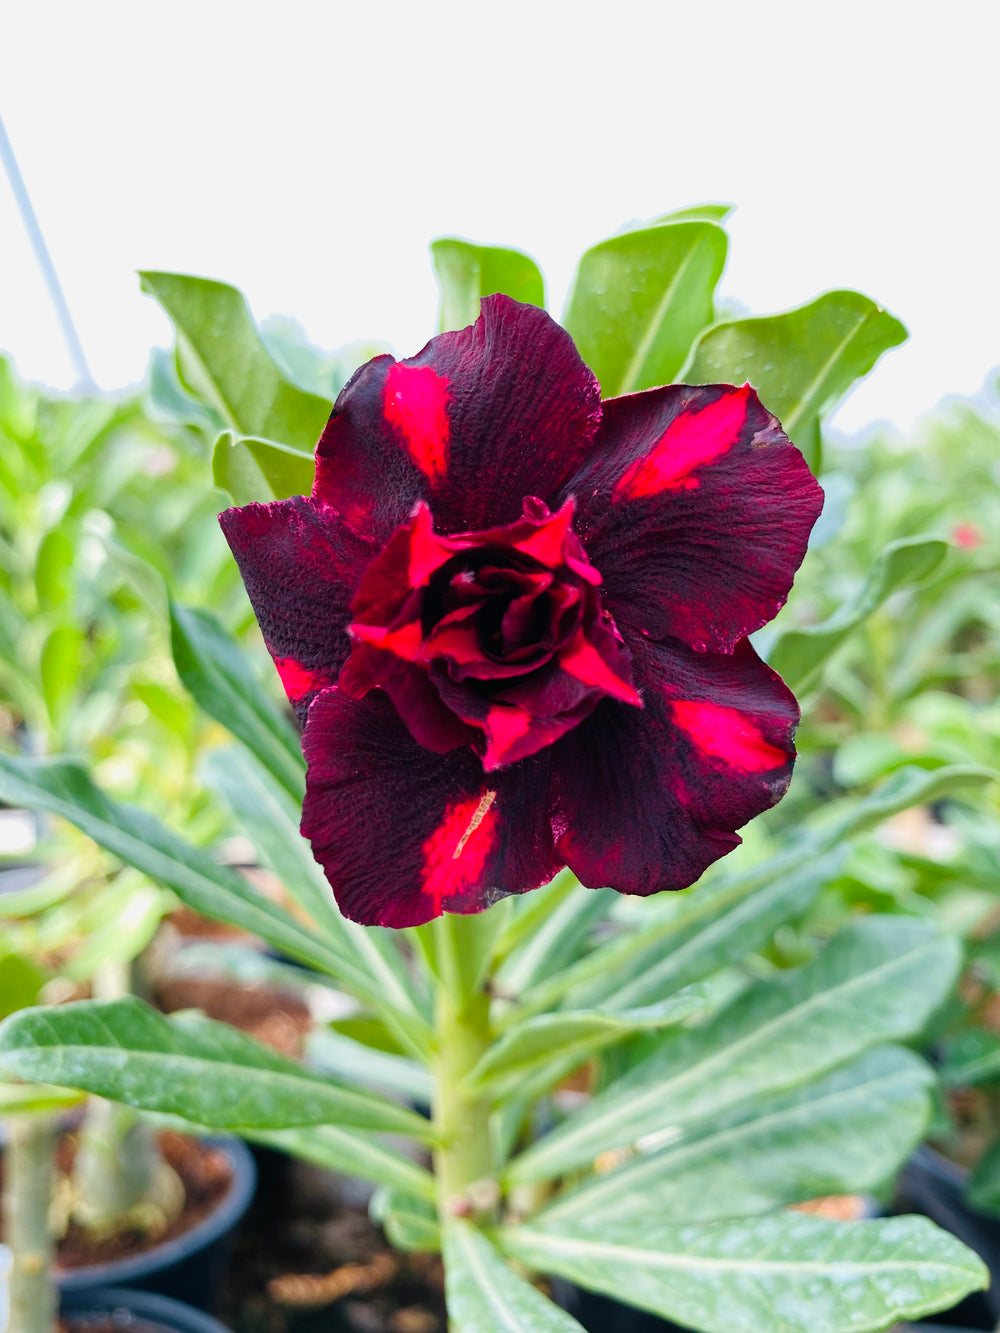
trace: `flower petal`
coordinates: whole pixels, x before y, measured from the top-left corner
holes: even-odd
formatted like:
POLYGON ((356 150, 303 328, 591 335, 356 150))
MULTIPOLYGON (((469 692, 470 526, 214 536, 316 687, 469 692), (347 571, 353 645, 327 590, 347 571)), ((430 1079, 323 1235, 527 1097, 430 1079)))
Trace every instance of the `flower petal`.
POLYGON ((600 389, 567 333, 542 310, 496 294, 483 300, 481 317, 471 327, 438 335, 415 357, 399 362, 383 355, 362 367, 343 390, 318 445, 314 496, 335 506, 357 530, 383 541, 406 518, 418 498, 431 498, 438 530, 454 533, 512 522, 521 516, 524 496, 552 497, 579 465, 590 446, 600 418, 600 389))
POLYGON ((559 740, 552 751, 554 807, 559 852, 584 883, 642 895, 690 886, 709 865, 741 842, 734 830, 778 801, 788 786, 794 759, 793 736, 799 715, 795 700, 778 676, 761 662, 746 639, 729 655, 696 652, 677 641, 636 644, 633 657, 635 679, 643 687, 644 710, 605 699, 585 722, 559 740))
POLYGON ((334 683, 351 647, 347 632, 350 602, 361 576, 378 549, 350 529, 332 508, 303 496, 287 500, 230 509, 220 515, 220 524, 238 563, 252 606, 289 698, 303 722, 311 699, 319 690, 334 683))
POLYGON ((501 897, 530 890, 548 881, 562 864, 555 855, 547 814, 548 760, 542 755, 499 773, 485 775, 480 761, 467 747, 443 756, 426 750, 413 739, 388 700, 377 692, 358 702, 332 688, 315 697, 302 740, 308 767, 302 827, 345 915, 362 923, 401 927, 419 925, 446 911, 465 913, 483 910, 501 897))
POLYGON ((604 579, 606 602, 617 622, 658 640, 672 635, 697 648, 723 652, 770 620, 784 603, 822 504, 822 493, 803 458, 750 387, 714 386, 672 386, 607 401, 594 449, 564 491, 577 497, 577 530, 604 579))

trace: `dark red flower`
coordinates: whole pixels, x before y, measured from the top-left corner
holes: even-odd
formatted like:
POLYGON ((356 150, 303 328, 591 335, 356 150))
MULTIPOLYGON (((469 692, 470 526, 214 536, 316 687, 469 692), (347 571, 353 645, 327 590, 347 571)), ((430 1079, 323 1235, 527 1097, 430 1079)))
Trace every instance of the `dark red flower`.
POLYGON ((494 295, 473 327, 437 336, 412 360, 379 357, 360 369, 340 396, 319 444, 313 496, 229 510, 220 517, 279 673, 304 726, 307 784, 302 826, 346 916, 370 925, 415 926, 445 911, 470 912, 544 883, 565 863, 586 883, 641 895, 686 886, 740 841, 734 830, 782 797, 791 775, 798 710, 793 697, 746 640, 782 607, 823 500, 801 455, 748 386, 670 386, 606 401, 567 333, 539 309, 494 295))

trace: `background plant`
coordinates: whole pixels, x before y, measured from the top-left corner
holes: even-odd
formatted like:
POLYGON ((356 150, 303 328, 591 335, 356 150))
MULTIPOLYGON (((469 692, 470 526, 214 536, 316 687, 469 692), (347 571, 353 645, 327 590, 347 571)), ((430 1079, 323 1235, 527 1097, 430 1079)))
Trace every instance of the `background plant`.
MULTIPOLYGON (((899 914, 843 922, 827 942, 802 925, 859 837, 886 818, 990 781, 991 770, 971 763, 900 767, 869 792, 848 787, 834 810, 806 800, 797 820, 777 818, 692 890, 633 905, 561 875, 549 887, 471 918, 446 918, 397 935, 344 921, 296 829, 303 779, 296 733, 235 644, 208 614, 173 608, 174 659, 198 703, 233 734, 235 751, 209 758, 207 772, 296 902, 288 913, 148 814, 110 798, 72 761, 3 760, 0 792, 67 818, 113 854, 167 886, 193 908, 246 929, 358 1000, 351 1028, 322 1034, 309 1067, 286 1061, 235 1031, 189 1014, 169 1021, 131 999, 12 1016, 0 1037, 4 1063, 20 1076, 76 1086, 199 1126, 230 1129, 377 1182, 379 1217, 398 1246, 443 1249, 454 1327, 577 1328, 501 1256, 561 1275, 702 1329, 772 1329, 779 1305, 787 1329, 876 1329, 948 1304, 984 1281, 981 1265, 960 1244, 919 1218, 840 1225, 784 1208, 818 1193, 878 1186, 889 1178, 927 1123, 932 1071, 898 1043, 916 1034, 948 993, 959 966, 959 947, 927 921, 899 914), (590 1100, 567 1114, 558 1083, 583 1063, 590 1065, 590 1100), (381 1132, 405 1132, 434 1149, 434 1174, 394 1149, 381 1132), (383 1094, 433 1100, 430 1122, 383 1094), (789 931, 806 944, 807 962, 774 949, 789 931)), ((822 463, 821 414, 904 333, 893 318, 856 293, 832 293, 789 315, 714 323, 712 296, 726 253, 721 209, 703 209, 613 238, 584 255, 565 319, 609 395, 674 379, 754 381, 816 468, 822 463)), ((312 446, 330 404, 293 382, 268 355, 237 292, 202 280, 148 273, 144 281, 176 321, 180 378, 222 418, 213 475, 238 500, 280 498, 310 489, 312 446)), ((817 675, 886 596, 925 578, 944 553, 939 541, 924 539, 885 551, 868 592, 818 633, 790 626, 770 645, 798 685, 817 675)), ((446 240, 434 248, 443 287, 442 324, 464 323, 479 297, 499 288, 520 299, 541 300, 541 279, 527 257, 446 240)))

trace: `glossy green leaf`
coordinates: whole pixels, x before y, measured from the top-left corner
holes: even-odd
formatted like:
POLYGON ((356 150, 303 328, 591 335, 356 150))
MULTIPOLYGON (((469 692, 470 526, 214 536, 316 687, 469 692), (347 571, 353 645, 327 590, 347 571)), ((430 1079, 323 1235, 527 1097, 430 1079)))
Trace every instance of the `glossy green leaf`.
POLYGON ((284 954, 337 977, 342 963, 338 955, 314 930, 305 929, 264 896, 252 889, 247 880, 233 869, 217 864, 203 851, 185 842, 143 810, 111 800, 97 788, 83 768, 69 760, 55 759, 40 762, 0 755, 0 798, 13 805, 43 809, 68 820, 104 848, 172 890, 196 912, 256 934, 284 954))
POLYGON ((637 1232, 662 1220, 705 1222, 764 1213, 780 1206, 830 1194, 870 1191, 886 1182, 919 1141, 928 1123, 933 1074, 927 1064, 902 1047, 878 1047, 823 1078, 791 1091, 746 1102, 725 1116, 693 1125, 676 1144, 638 1155, 616 1171, 596 1176, 542 1211, 537 1220, 548 1227, 595 1217, 633 1223, 637 1232))
POLYGON ((132 996, 109 1002, 81 1001, 51 1008, 22 1010, 8 1018, 0 1028, 0 1062, 18 1077, 72 1087, 143 1109, 185 1116, 216 1129, 277 1129, 326 1124, 410 1133, 427 1140, 432 1134, 428 1120, 373 1093, 337 1084, 282 1056, 229 1025, 190 1014, 169 1019, 132 996))
POLYGON ((434 1178, 423 1166, 365 1134, 331 1125, 321 1125, 300 1128, 269 1131, 257 1131, 244 1135, 254 1142, 277 1149, 331 1171, 352 1176, 361 1176, 376 1183, 401 1190, 408 1196, 416 1196, 432 1201, 436 1198, 434 1178))
POLYGON ((816 625, 788 629, 780 632, 767 654, 768 662, 797 693, 813 683, 830 656, 845 642, 849 635, 903 585, 921 582, 935 571, 948 552, 948 543, 937 538, 913 537, 893 541, 881 551, 857 595, 825 621, 816 625))
POLYGON ((502 1229, 497 1238, 510 1257, 706 1333, 817 1333, 876 1333, 902 1318, 914 1318, 950 1306, 969 1292, 988 1286, 989 1275, 981 1260, 955 1238, 923 1218, 903 1217, 847 1224, 789 1211, 758 1218, 705 1225, 678 1226, 659 1221, 641 1230, 596 1216, 585 1223, 549 1229, 534 1223, 502 1229))
POLYGON ((304 392, 286 378, 263 344, 242 292, 225 284, 185 275, 151 271, 140 274, 143 289, 156 298, 175 326, 180 364, 189 388, 220 414, 224 422, 239 434, 276 442, 311 452, 325 425, 332 405, 321 397, 304 392))
POLYGON ((459 329, 473 323, 479 316, 481 298, 496 293, 503 293, 517 300, 545 308, 544 282, 538 267, 528 255, 512 249, 478 245, 458 238, 446 237, 433 241, 430 248, 441 293, 439 331, 459 329))
POLYGON ((382 1227, 390 1243, 397 1249, 407 1252, 441 1253, 441 1235, 437 1211, 434 1202, 426 1197, 418 1198, 393 1188, 383 1188, 376 1192, 370 1204, 370 1214, 382 1227))
POLYGON ((723 322, 703 332, 683 370, 684 382, 693 384, 750 382, 767 408, 777 416, 790 439, 798 445, 815 471, 819 468, 818 432, 820 419, 828 414, 852 385, 868 373, 886 350, 905 341, 908 332, 900 322, 863 295, 850 291, 832 291, 802 307, 779 315, 723 322))
POLYGON ((701 1027, 669 1034, 651 1055, 515 1160, 507 1170, 511 1182, 547 1178, 590 1163, 603 1151, 635 1144, 657 1134, 665 1145, 688 1126, 762 1094, 802 1085, 872 1046, 915 1033, 948 992, 961 962, 958 943, 919 920, 884 916, 855 922, 845 926, 809 964, 750 986, 701 1027))
POLYGON ((311 493, 315 466, 313 454, 271 441, 224 430, 216 439, 212 455, 212 473, 215 484, 228 493, 238 506, 253 502, 268 502, 311 493))
POLYGON ((706 203, 676 210, 658 217, 655 221, 659 223, 707 220, 722 224, 734 211, 735 206, 727 204, 715 203, 706 203))
POLYGON ((706 998, 695 990, 688 990, 661 1003, 619 1012, 585 1011, 564 1011, 532 1017, 510 1028, 487 1050, 468 1076, 468 1084, 473 1087, 507 1083, 541 1071, 550 1065, 581 1062, 605 1047, 644 1031, 656 1031, 679 1024, 707 1009, 706 998))
POLYGON ((175 666, 183 683, 201 707, 242 742, 297 800, 302 800, 305 766, 296 729, 257 679, 245 655, 213 616, 207 612, 171 603, 171 643, 175 666))
POLYGON ((573 284, 563 322, 601 384, 602 396, 606 398, 672 382, 685 360, 694 339, 713 319, 713 294, 725 263, 728 241, 723 228, 708 220, 667 223, 624 233, 598 244, 583 255, 573 284))
MULTIPOLYGON (((581 1326, 530 1283, 513 1271, 481 1232, 469 1223, 456 1219, 445 1228, 443 1248, 449 1327, 455 1333, 581 1333, 581 1326)), ((538 1265, 529 1261, 527 1266, 533 1270, 538 1265)))

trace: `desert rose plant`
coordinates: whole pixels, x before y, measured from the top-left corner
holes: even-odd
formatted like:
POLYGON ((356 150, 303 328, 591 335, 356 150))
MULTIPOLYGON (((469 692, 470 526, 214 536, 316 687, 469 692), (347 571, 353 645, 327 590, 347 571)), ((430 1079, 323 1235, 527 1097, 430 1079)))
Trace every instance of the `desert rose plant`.
POLYGON ((918 1032, 954 982, 959 949, 922 920, 850 921, 804 966, 754 980, 736 967, 812 899, 829 861, 858 828, 977 774, 903 772, 872 798, 798 833, 771 859, 730 872, 708 869, 738 845, 737 829, 781 799, 794 766, 795 698, 748 641, 783 605, 823 499, 798 442, 820 466, 819 414, 903 332, 863 296, 840 292, 774 319, 713 322, 712 294, 726 253, 721 210, 705 209, 624 234, 585 255, 562 328, 541 309, 542 282, 527 257, 448 241, 437 248, 446 328, 412 359, 378 357, 356 371, 332 408, 288 379, 258 341, 239 295, 219 285, 155 273, 144 279, 176 321, 181 378, 224 418, 214 475, 240 503, 221 517, 302 738, 256 684, 241 653, 207 615, 174 608, 174 657, 191 692, 242 744, 216 765, 215 778, 296 902, 288 914, 144 812, 111 801, 70 761, 3 760, 0 792, 64 816, 198 909, 247 928, 356 996, 363 1011, 352 1082, 283 1059, 232 1029, 189 1014, 168 1020, 133 999, 14 1014, 0 1032, 1 1057, 12 1072, 268 1142, 378 1183, 377 1212, 396 1245, 444 1252, 450 1324, 458 1332, 566 1333, 581 1326, 544 1291, 554 1275, 710 1333, 871 1331, 948 1305, 986 1281, 976 1256, 922 1218, 840 1223, 785 1207, 823 1193, 886 1181, 926 1125, 930 1069, 896 1042, 918 1032), (552 1091, 586 1064, 590 1095, 570 1110, 552 1091), (431 1169, 400 1153, 382 1134, 409 1134, 431 1152, 431 1169), (430 1118, 365 1083, 430 1097, 430 1118), (756 360, 761 396, 743 380, 756 360))

